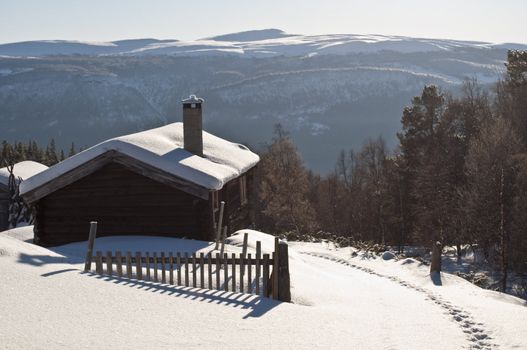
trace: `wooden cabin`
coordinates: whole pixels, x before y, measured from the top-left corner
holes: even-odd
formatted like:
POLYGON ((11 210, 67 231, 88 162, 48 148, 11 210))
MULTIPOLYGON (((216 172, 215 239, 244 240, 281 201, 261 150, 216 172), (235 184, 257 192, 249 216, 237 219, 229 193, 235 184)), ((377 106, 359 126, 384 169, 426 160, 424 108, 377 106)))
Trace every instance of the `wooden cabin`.
POLYGON ((253 170, 260 157, 241 144, 233 143, 202 131, 202 100, 193 96, 183 101, 183 123, 175 123, 154 129, 105 141, 70 158, 23 182, 20 192, 26 202, 34 206, 35 211, 34 242, 45 246, 58 245, 76 241, 88 240, 89 221, 98 221, 98 236, 121 235, 145 235, 183 237, 210 241, 215 239, 221 201, 226 201, 223 222, 231 233, 252 223, 248 199, 252 194, 253 170))
MULTIPOLYGON (((10 173, 8 167, 0 168, 0 231, 3 231, 9 228, 9 208, 10 198, 9 191, 9 181, 10 173)), ((12 170, 13 172, 14 180, 18 183, 48 168, 47 166, 33 161, 23 161, 15 164, 12 170)))

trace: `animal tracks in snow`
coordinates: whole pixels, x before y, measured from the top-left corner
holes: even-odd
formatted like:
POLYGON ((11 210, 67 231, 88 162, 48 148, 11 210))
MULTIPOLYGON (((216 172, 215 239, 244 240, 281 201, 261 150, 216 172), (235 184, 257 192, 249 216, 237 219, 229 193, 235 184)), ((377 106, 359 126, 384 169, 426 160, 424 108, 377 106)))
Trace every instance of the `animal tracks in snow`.
POLYGON ((303 254, 336 262, 378 277, 388 279, 402 286, 419 292, 424 294, 426 299, 434 303, 444 310, 445 313, 459 326, 469 342, 468 348, 481 350, 494 349, 498 348, 497 344, 492 343, 492 339, 489 334, 485 329, 483 324, 476 322, 471 314, 467 311, 458 306, 452 304, 448 301, 428 290, 394 276, 384 275, 377 272, 372 269, 352 263, 344 259, 322 254, 307 252, 300 252, 303 254))

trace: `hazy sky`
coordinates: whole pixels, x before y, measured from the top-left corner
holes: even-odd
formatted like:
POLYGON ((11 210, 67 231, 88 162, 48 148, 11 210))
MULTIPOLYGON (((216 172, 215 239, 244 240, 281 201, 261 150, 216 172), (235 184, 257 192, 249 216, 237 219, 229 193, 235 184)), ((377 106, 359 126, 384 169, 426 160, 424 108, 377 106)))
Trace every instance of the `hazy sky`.
POLYGON ((290 33, 311 34, 342 33, 405 35, 419 37, 527 43, 527 0, 442 0, 436 1, 414 0, 372 0, 368 1, 338 0, 313 1, 265 0, 254 1, 240 0, 196 1, 142 0, 0 0, 0 43, 29 40, 56 39, 107 41, 126 38, 195 39, 209 36, 253 29, 278 28, 290 33))

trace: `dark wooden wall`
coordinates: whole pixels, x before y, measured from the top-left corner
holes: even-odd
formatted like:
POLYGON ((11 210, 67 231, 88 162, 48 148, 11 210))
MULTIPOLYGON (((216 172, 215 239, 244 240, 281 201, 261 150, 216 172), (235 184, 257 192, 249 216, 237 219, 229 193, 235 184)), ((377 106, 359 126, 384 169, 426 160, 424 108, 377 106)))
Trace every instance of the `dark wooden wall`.
POLYGON ((228 226, 228 232, 231 233, 241 229, 247 228, 254 222, 251 213, 252 209, 250 206, 250 198, 254 193, 254 167, 245 174, 246 178, 246 186, 248 202, 243 205, 241 204, 240 187, 240 179, 236 178, 227 183, 220 192, 219 199, 221 201, 225 201, 225 209, 224 224, 228 226))
POLYGON ((3 190, 3 188, 0 188, 0 231, 3 231, 7 229, 9 225, 9 195, 7 191, 3 190))
POLYGON ((209 202, 135 173, 118 164, 110 163, 88 176, 48 195, 36 202, 35 242, 42 245, 57 245, 75 241, 88 240, 89 221, 98 221, 98 237, 112 235, 147 235, 185 237, 204 240, 213 240, 212 220, 209 202))

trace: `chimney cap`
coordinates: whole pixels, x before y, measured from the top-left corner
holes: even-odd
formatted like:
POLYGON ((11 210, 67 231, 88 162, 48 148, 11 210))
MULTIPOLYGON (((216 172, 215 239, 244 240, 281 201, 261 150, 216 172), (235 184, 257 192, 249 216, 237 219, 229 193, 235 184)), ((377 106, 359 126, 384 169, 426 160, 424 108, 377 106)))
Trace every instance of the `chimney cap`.
POLYGON ((188 104, 203 103, 204 101, 204 99, 203 98, 199 98, 192 94, 187 98, 182 100, 181 102, 184 104, 188 104))

